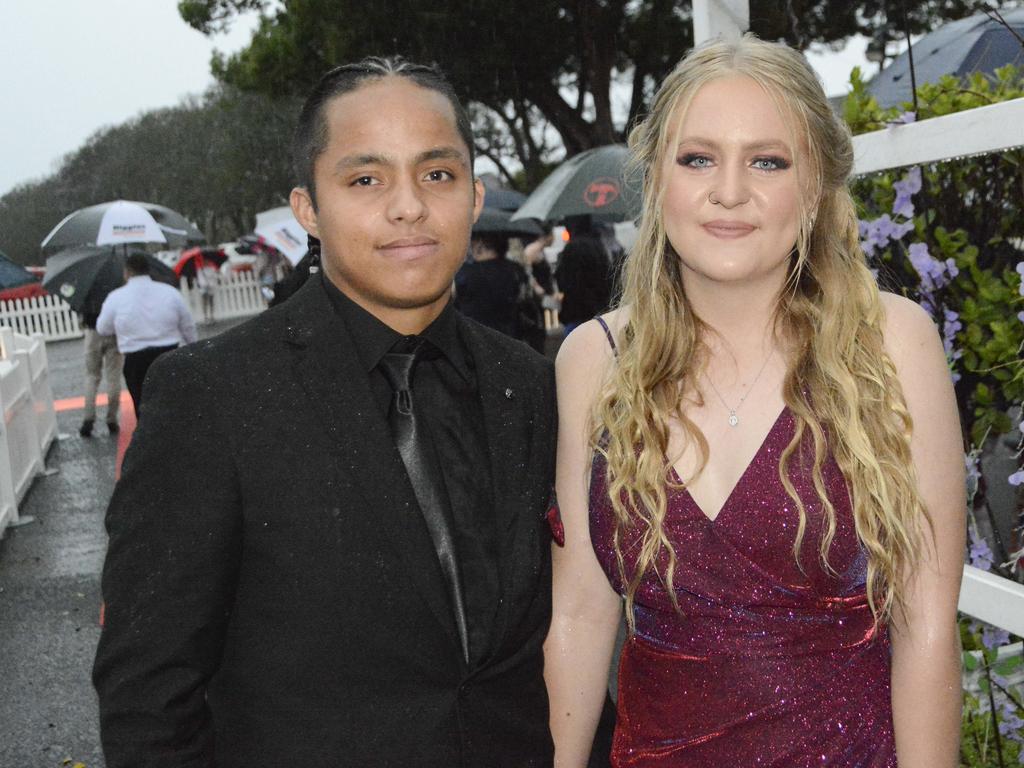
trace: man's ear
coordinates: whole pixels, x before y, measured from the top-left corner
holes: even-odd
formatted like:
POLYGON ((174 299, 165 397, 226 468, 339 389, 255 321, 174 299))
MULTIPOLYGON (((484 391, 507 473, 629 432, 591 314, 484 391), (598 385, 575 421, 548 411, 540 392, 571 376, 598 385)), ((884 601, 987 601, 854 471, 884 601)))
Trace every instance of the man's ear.
POLYGON ((296 187, 291 191, 289 200, 291 208, 296 219, 299 223, 309 234, 319 238, 318 222, 316 210, 311 195, 306 187, 296 187))
POLYGON ((476 222, 481 212, 485 198, 485 189, 481 180, 478 178, 474 180, 474 201, 473 222, 476 222))

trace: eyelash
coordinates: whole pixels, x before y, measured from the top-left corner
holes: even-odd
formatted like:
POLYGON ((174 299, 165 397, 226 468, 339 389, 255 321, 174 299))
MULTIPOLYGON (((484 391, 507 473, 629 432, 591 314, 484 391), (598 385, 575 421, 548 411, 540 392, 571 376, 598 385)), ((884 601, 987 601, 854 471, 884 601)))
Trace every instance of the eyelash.
MULTIPOLYGON (((424 176, 431 181, 439 181, 454 180, 455 176, 451 171, 441 169, 438 169, 427 172, 424 176), (445 178, 441 179, 429 179, 436 174, 443 174, 445 178)), ((351 183, 351 186, 371 186, 375 178, 369 175, 364 175, 354 179, 351 183), (365 181, 371 183, 361 183, 365 181)))
MULTIPOLYGON (((759 163, 767 162, 772 164, 774 167, 756 169, 766 171, 784 170, 790 167, 790 162, 781 156, 765 156, 756 158, 752 161, 755 166, 759 163)), ((707 161, 710 164, 710 159, 707 155, 698 153, 689 153, 680 157, 677 161, 679 165, 700 169, 709 167, 709 165, 696 165, 695 162, 699 160, 707 161)))

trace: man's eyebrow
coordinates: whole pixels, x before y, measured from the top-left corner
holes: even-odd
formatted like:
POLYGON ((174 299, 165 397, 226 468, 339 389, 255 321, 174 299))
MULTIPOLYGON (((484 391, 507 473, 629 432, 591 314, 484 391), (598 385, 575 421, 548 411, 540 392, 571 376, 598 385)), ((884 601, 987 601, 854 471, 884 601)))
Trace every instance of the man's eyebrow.
POLYGON ((446 146, 431 149, 424 152, 417 156, 417 163, 426 162, 436 160, 454 160, 459 162, 463 165, 468 165, 468 159, 466 154, 455 147, 446 146))
POLYGON ((353 168, 371 165, 389 165, 394 162, 384 155, 364 154, 343 156, 335 163, 335 170, 339 172, 353 168))
MULTIPOLYGON (((788 144, 780 140, 766 140, 742 145, 744 151, 783 150, 787 152, 790 151, 788 144)), ((680 140, 677 146, 680 147, 693 144, 709 147, 715 149, 720 149, 719 143, 713 139, 704 137, 695 136, 691 137, 686 137, 680 140)))
MULTIPOLYGON (((335 165, 335 171, 340 172, 366 166, 392 166, 398 164, 394 157, 378 154, 355 154, 342 157, 335 165)), ((454 160, 465 166, 469 164, 465 153, 454 147, 443 146, 430 149, 420 153, 413 159, 416 164, 438 160, 454 160)))

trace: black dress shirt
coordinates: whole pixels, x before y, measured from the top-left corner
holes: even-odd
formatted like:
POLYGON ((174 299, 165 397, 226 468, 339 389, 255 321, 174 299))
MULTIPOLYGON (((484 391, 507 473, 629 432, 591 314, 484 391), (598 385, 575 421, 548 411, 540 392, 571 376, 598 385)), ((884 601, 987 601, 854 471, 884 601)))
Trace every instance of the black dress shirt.
MULTIPOLYGON (((498 536, 495 527, 491 472, 478 385, 472 359, 459 336, 454 307, 449 303, 438 317, 421 333, 441 354, 419 360, 414 374, 413 389, 441 467, 442 477, 452 508, 456 552, 461 569, 466 607, 471 662, 477 662, 486 656, 491 626, 500 597, 498 570, 498 536)), ((327 277, 323 276, 322 281, 335 309, 351 334, 362 369, 366 371, 374 398, 386 418, 390 406, 392 389, 378 365, 382 358, 403 336, 344 295, 327 277)))

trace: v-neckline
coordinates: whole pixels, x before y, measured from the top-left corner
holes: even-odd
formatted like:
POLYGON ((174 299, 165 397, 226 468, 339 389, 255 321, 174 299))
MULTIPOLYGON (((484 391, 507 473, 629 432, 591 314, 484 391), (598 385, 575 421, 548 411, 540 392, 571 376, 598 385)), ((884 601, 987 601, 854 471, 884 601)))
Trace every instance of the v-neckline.
POLYGON ((697 501, 679 475, 673 462, 669 462, 670 470, 673 482, 684 485, 682 490, 685 497, 689 500, 693 507, 708 524, 714 526, 731 504, 738 490, 752 469, 759 460, 770 440, 774 435, 784 417, 789 411, 788 406, 784 405, 760 443, 755 452, 739 476, 714 517, 709 516, 703 508, 697 501))

